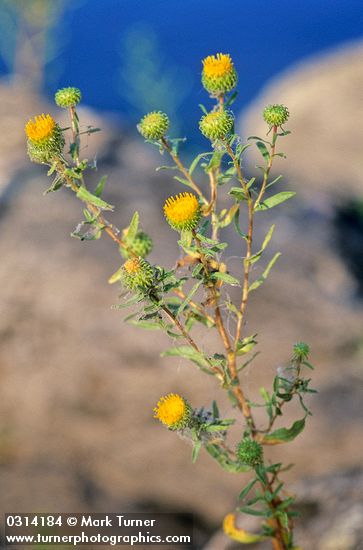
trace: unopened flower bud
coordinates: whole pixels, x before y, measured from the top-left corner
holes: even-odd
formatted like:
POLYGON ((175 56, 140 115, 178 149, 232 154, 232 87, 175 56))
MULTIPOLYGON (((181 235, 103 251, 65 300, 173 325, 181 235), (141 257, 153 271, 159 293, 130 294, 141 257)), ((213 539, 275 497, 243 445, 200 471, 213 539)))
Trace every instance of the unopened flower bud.
POLYGON ((67 87, 60 89, 56 92, 55 97, 55 101, 58 106, 62 108, 74 107, 80 103, 81 99, 81 92, 78 88, 74 87, 67 87))
POLYGON ((169 120, 168 116, 164 113, 159 111, 155 111, 147 114, 142 118, 140 122, 137 126, 137 128, 140 133, 145 139, 152 140, 159 140, 164 137, 169 127, 169 120))

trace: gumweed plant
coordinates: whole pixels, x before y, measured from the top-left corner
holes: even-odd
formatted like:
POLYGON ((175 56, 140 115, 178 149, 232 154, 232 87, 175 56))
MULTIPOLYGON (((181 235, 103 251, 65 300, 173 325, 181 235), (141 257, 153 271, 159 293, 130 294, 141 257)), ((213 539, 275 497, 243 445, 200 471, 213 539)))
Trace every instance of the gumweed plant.
POLYGON ((280 253, 267 260, 268 248, 274 229, 273 224, 261 242, 256 242, 253 228, 265 211, 276 207, 293 196, 292 192, 273 192, 281 176, 272 178, 270 174, 275 157, 285 155, 277 149, 278 141, 290 133, 285 127, 290 113, 284 105, 267 105, 262 114, 266 124, 266 134, 263 138, 252 135, 245 143, 235 132, 232 105, 235 99, 238 76, 230 55, 219 53, 205 58, 202 63, 202 83, 212 102, 209 112, 203 105, 199 128, 209 143, 209 150, 199 154, 187 168, 179 156, 180 139, 171 139, 168 134, 171 125, 167 114, 157 111, 146 114, 138 124, 138 131, 146 140, 173 159, 172 169, 179 171, 174 179, 188 190, 178 190, 160 206, 171 229, 171 238, 177 238, 181 255, 172 269, 154 265, 149 258, 153 247, 152 239, 140 227, 139 213, 134 213, 127 227, 121 230, 108 220, 105 213, 115 209, 102 198, 106 178, 102 177, 93 191, 86 186, 85 172, 95 164, 79 157, 81 136, 99 130, 92 127, 80 130, 77 108, 82 93, 75 87, 59 89, 54 97, 58 107, 69 110, 70 126, 64 129, 48 114, 37 115, 25 125, 29 158, 34 162, 49 165, 48 176, 55 177, 47 192, 68 188, 84 205, 84 218, 71 235, 83 241, 97 239, 105 234, 114 241, 124 261, 108 282, 120 284, 122 303, 116 307, 134 307, 133 313, 126 319, 143 328, 164 330, 177 344, 164 352, 162 356, 178 356, 191 361, 205 375, 214 377, 220 388, 226 391, 238 418, 221 418, 215 401, 208 407, 193 407, 185 397, 172 392, 160 398, 153 411, 154 417, 169 429, 193 444, 192 459, 195 463, 202 448, 225 470, 235 475, 251 472, 249 482, 241 488, 236 509, 225 516, 223 524, 224 533, 244 545, 270 539, 274 550, 296 550, 293 536, 294 516, 294 496, 286 490, 281 474, 290 467, 281 462, 273 463, 266 458, 266 449, 271 445, 280 445, 294 440, 304 429, 306 418, 311 414, 305 402, 307 394, 314 392, 304 371, 311 368, 308 344, 302 343, 293 344, 289 365, 274 377, 270 389, 260 388, 260 402, 251 401, 241 384, 240 373, 256 356, 257 335, 245 334, 248 299, 266 280, 280 253), (226 256, 228 244, 221 236, 230 224, 234 227, 241 244, 240 276, 231 275, 226 256), (257 176, 249 179, 244 174, 242 160, 247 149, 256 146, 263 160, 257 176), (194 324, 216 332, 219 339, 218 349, 208 350, 195 338, 194 324), (296 399, 302 407, 301 416, 291 425, 279 428, 285 405, 296 399), (238 513, 253 514, 261 519, 259 532, 251 533, 236 525, 238 513), (240 439, 236 447, 228 442, 228 429, 235 423, 240 427, 240 439), (234 303, 227 292, 230 285, 240 287, 239 300, 234 303), (265 410, 266 420, 262 425, 255 419, 255 407, 265 410), (227 329, 225 312, 234 320, 232 333, 227 329), (228 206, 220 209, 221 197, 228 206), (65 134, 69 135, 69 147, 65 145, 65 134))

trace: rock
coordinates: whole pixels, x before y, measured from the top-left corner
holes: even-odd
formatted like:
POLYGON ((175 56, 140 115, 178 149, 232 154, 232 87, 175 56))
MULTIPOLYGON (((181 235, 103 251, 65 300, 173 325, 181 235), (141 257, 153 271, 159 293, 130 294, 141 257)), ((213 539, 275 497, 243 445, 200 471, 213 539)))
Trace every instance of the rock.
MULTIPOLYGON (((329 197, 334 200, 345 198, 349 195, 362 198, 361 157, 361 129, 357 121, 363 118, 363 108, 361 98, 361 91, 363 87, 363 67, 361 61, 363 53, 363 45, 361 41, 345 46, 341 46, 330 52, 321 54, 296 65, 267 83, 257 98, 249 106, 243 115, 239 126, 243 136, 255 135, 264 136, 267 130, 261 116, 262 110, 267 104, 282 103, 288 106, 291 114, 285 129, 290 129, 293 133, 279 141, 279 149, 287 153, 288 161, 276 158, 275 173, 283 172, 288 179, 291 187, 311 202, 324 208, 323 202, 329 197)), ((254 166, 258 153, 250 157, 250 163, 254 166)))

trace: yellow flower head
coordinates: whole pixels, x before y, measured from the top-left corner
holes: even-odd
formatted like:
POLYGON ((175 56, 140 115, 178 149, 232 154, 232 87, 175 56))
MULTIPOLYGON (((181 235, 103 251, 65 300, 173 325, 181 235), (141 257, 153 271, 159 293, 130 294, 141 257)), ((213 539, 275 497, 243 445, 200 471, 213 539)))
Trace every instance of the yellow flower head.
POLYGON ((30 119, 25 127, 25 132, 28 138, 35 143, 40 142, 47 139, 53 135, 56 125, 54 120, 50 114, 43 114, 35 117, 34 116, 34 120, 30 119))
POLYGON ((215 55, 211 55, 207 57, 202 61, 203 65, 203 72, 206 77, 222 77, 234 70, 233 69, 233 63, 231 58, 229 54, 219 53, 215 55))
POLYGON ((201 215, 200 206, 197 197, 191 193, 185 192, 173 197, 167 199, 164 205, 164 214, 170 226, 177 231, 190 230, 195 229, 199 222, 201 215))
POLYGON ((160 398, 154 410, 154 418, 158 419, 169 428, 174 430, 186 428, 190 423, 192 410, 190 406, 184 398, 177 394, 172 393, 160 398))
POLYGON ((60 127, 49 114, 45 115, 44 113, 41 115, 35 116, 33 121, 31 118, 25 126, 25 132, 27 136, 27 148, 30 159, 34 162, 51 165, 57 157, 61 155, 63 151, 65 141, 60 127))
POLYGON ((206 57, 202 62, 203 66, 202 75, 202 83, 205 89, 213 96, 218 96, 230 91, 236 86, 238 77, 231 58, 229 54, 218 53, 218 54, 206 57))
POLYGON ((137 258, 131 258, 125 262, 124 266, 123 266, 125 270, 128 274, 133 274, 137 273, 140 269, 141 267, 140 260, 137 258))

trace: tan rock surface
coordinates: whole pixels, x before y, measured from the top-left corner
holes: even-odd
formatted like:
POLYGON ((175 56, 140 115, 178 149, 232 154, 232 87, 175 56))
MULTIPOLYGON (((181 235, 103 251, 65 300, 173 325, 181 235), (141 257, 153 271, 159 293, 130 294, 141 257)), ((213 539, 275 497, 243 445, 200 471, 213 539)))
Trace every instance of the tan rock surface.
MULTIPOLYGON (((240 124, 243 136, 266 134, 266 126, 261 117, 261 112, 267 104, 282 103, 288 106, 291 115, 286 128, 292 131, 292 135, 282 141, 280 148, 288 155, 288 162, 277 158, 276 171, 282 170, 295 189, 309 197, 314 193, 314 202, 321 202, 327 194, 342 198, 348 194, 362 198, 363 186, 361 169, 363 154, 362 148, 363 90, 363 43, 358 41, 329 52, 321 54, 299 64, 270 81, 255 100, 251 103, 243 116, 240 124)), ((256 157, 252 157, 250 164, 254 164, 256 157)))

